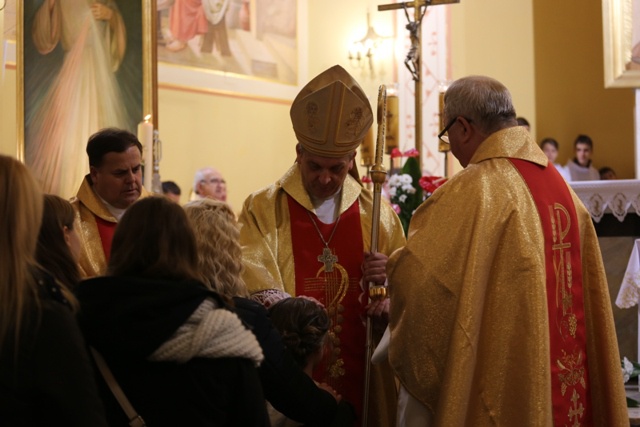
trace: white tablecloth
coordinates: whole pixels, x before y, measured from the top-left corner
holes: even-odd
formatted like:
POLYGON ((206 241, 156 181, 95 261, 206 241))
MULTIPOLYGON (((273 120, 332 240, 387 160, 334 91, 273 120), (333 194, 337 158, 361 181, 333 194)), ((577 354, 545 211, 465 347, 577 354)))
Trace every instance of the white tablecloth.
POLYGON ((621 308, 629 308, 636 305, 640 302, 640 239, 636 239, 633 248, 624 277, 615 304, 621 308))
POLYGON ((570 185, 589 211, 595 222, 599 222, 602 218, 605 212, 611 212, 621 223, 628 213, 634 213, 640 216, 640 180, 605 180, 603 181, 591 181, 571 182, 570 185))

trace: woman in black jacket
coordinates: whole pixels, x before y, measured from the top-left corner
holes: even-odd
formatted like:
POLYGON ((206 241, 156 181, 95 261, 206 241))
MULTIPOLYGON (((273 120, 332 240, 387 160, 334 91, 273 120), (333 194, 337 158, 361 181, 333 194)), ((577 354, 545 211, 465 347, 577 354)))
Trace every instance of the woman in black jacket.
POLYGON ((107 425, 83 339, 73 314, 75 299, 37 264, 35 257, 37 240, 43 212, 43 197, 40 187, 24 165, 13 158, 0 155, 0 425, 9 427, 28 426, 102 427, 107 425))
MULTIPOLYGON (((268 426, 264 399, 256 368, 263 358, 259 344, 234 313, 225 309, 221 298, 198 281, 195 237, 184 212, 180 206, 162 197, 150 197, 137 202, 128 209, 116 228, 106 277, 87 280, 80 284, 77 293, 81 306, 80 323, 88 342, 101 353, 134 408, 150 427, 178 426, 268 426)), ((128 426, 123 411, 103 384, 102 389, 110 426, 128 426)))

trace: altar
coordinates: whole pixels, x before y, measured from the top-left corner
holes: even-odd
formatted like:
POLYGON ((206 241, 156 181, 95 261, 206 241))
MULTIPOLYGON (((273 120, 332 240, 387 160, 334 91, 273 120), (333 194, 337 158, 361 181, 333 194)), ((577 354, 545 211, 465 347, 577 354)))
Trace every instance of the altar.
MULTIPOLYGON (((622 308, 616 304, 636 241, 640 236, 640 180, 612 180, 608 181, 595 181, 573 182, 569 184, 591 214, 598 237, 606 272, 621 357, 625 356, 632 360, 639 360, 638 317, 640 313, 637 308, 622 308)), ((627 301, 624 306, 630 307, 627 301)))

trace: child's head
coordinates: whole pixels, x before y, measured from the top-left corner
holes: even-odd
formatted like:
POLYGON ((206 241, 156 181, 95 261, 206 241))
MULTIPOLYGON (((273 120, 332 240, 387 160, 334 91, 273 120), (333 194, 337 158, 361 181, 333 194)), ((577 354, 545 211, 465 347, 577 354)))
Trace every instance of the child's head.
POLYGON ((330 320, 325 309, 313 301, 303 298, 288 298, 278 302, 270 307, 269 311, 272 323, 281 334, 284 344, 292 353, 297 363, 303 368, 321 357, 326 335, 330 326, 330 320))

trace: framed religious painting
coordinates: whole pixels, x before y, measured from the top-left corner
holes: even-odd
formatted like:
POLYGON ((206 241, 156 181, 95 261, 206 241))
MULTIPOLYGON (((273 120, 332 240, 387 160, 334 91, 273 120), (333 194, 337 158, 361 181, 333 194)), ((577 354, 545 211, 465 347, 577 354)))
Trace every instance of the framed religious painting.
POLYGON ((640 0, 602 0, 603 22, 605 88, 620 88, 627 87, 636 88, 640 87, 640 0))
POLYGON ((292 100, 307 77, 307 0, 158 0, 158 76, 160 87, 174 88, 269 100, 292 100))
POLYGON ((123 128, 135 133, 138 122, 151 113, 153 122, 157 124, 155 40, 155 0, 26 0, 17 2, 17 105, 19 157, 29 166, 43 186, 44 191, 68 198, 75 195, 89 169, 85 148, 90 135, 105 127, 123 128))

